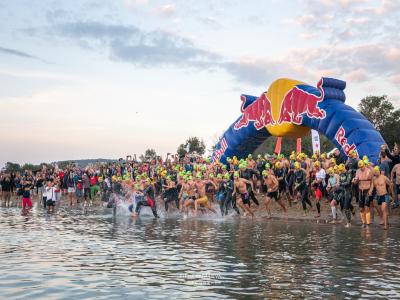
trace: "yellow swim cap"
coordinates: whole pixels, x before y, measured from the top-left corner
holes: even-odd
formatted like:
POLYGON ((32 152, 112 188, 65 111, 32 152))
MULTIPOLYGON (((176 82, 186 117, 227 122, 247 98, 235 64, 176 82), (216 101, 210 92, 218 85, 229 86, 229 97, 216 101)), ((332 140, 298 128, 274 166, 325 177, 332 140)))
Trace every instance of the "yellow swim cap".
POLYGON ((380 173, 380 167, 379 166, 375 166, 373 169, 374 172, 380 173))
POLYGON ((358 163, 358 167, 361 168, 365 166, 365 162, 362 160, 361 159, 358 163))
POLYGON ((318 161, 317 160, 314 164, 315 167, 320 167, 320 162, 318 161))
POLYGON ((295 162, 294 165, 295 169, 300 169, 300 163, 299 162, 295 162))

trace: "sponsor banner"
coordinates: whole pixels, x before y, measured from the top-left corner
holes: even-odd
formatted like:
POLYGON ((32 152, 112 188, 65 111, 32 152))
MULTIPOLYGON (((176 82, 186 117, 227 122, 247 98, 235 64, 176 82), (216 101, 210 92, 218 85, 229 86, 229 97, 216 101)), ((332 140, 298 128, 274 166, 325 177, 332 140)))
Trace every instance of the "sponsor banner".
POLYGON ((315 154, 316 152, 320 153, 320 137, 318 131, 314 130, 311 130, 312 144, 313 153, 315 154))

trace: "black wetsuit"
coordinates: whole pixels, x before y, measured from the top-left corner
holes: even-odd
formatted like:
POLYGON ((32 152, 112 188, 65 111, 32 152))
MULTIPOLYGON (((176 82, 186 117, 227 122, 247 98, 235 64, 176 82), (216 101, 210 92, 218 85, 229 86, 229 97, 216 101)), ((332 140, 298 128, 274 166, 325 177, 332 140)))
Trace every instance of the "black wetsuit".
POLYGON ((339 197, 339 203, 342 210, 344 209, 345 214, 348 222, 350 223, 351 219, 351 213, 353 209, 353 207, 351 203, 352 197, 351 190, 351 186, 352 176, 350 171, 342 173, 339 176, 339 187, 337 191, 340 196, 339 197))
POLYGON ((293 196, 294 194, 294 171, 293 169, 289 169, 286 175, 286 182, 288 189, 290 195, 293 196))
POLYGON ((136 207, 136 212, 138 216, 140 212, 142 206, 146 206, 150 207, 154 216, 154 217, 158 218, 156 207, 155 197, 154 194, 154 190, 153 185, 149 184, 143 191, 144 197, 144 199, 138 201, 136 207))
POLYGON ((162 199, 163 198, 165 202, 164 201, 165 206, 165 210, 168 211, 168 204, 171 202, 175 202, 177 209, 179 209, 179 196, 177 187, 171 187, 173 188, 166 189, 162 195, 162 199))
POLYGON ((285 169, 281 168, 282 169, 275 169, 274 172, 276 178, 277 178, 279 185, 279 189, 278 189, 280 193, 282 193, 286 191, 286 183, 285 179, 286 175, 285 173, 285 169))
MULTIPOLYGON (((250 181, 254 178, 252 177, 255 176, 258 178, 259 178, 259 174, 255 171, 247 168, 241 171, 240 172, 240 177, 250 181)), ((257 199, 254 194, 254 192, 251 187, 251 185, 246 183, 246 187, 249 194, 250 199, 258 206, 259 206, 259 203, 257 199)), ((248 202, 249 207, 250 206, 250 202, 248 202)))
POLYGON ((232 195, 234 189, 234 185, 233 180, 229 179, 231 180, 221 182, 218 192, 222 194, 222 200, 220 201, 220 205, 221 215, 223 216, 228 214, 228 207, 230 206, 239 214, 240 214, 239 210, 236 205, 236 199, 232 195))
MULTIPOLYGON (((350 183, 355 176, 358 166, 358 160, 354 158, 349 158, 346 163, 346 166, 349 171, 350 181, 350 183)), ((350 197, 352 197, 354 196, 357 200, 359 196, 358 195, 359 191, 358 187, 358 183, 352 183, 351 186, 351 193, 350 197)))
POLYGON ((300 192, 301 196, 301 199, 303 210, 307 209, 306 203, 307 204, 311 207, 312 207, 312 205, 308 197, 308 187, 306 181, 306 172, 302 169, 298 169, 300 170, 295 170, 294 175, 294 180, 295 190, 300 192))

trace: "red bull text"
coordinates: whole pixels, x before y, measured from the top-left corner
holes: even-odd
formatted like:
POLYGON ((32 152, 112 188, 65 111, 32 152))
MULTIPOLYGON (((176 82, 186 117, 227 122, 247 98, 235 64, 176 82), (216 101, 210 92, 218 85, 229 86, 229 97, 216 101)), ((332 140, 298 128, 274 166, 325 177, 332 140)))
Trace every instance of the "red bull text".
POLYGON ((341 146, 346 155, 348 156, 351 151, 354 150, 356 151, 358 157, 358 152, 357 152, 355 144, 350 145, 346 137, 346 132, 342 125, 335 135, 335 139, 341 146))

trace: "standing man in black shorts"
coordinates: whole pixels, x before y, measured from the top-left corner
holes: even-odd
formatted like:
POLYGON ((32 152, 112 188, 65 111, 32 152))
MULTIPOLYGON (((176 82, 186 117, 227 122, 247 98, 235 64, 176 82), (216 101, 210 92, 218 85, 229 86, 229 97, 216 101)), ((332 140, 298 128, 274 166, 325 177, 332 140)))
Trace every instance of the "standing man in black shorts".
POLYGON ((288 213, 284 204, 279 198, 279 184, 278 180, 273 173, 272 170, 266 170, 263 172, 264 176, 264 182, 267 187, 267 193, 265 201, 265 205, 268 215, 268 217, 271 217, 271 212, 270 208, 271 200, 274 199, 276 200, 283 210, 286 215, 288 213))

